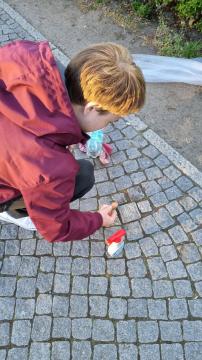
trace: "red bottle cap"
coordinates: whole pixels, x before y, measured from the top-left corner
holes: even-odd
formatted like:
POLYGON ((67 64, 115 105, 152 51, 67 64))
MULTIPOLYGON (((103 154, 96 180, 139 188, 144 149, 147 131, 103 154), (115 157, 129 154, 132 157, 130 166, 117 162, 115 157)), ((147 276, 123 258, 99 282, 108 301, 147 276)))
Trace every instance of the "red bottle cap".
POLYGON ((113 243, 114 242, 118 243, 122 241, 122 237, 126 235, 126 231, 123 229, 121 229, 119 230, 112 235, 105 240, 107 241, 105 241, 107 245, 109 245, 113 243))

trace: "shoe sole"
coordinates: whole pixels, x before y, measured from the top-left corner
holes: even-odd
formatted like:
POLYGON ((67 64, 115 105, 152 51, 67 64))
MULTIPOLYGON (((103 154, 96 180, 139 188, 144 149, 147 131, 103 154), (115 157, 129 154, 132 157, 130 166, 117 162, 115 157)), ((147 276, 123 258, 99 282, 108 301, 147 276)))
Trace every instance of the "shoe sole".
POLYGON ((29 226, 19 224, 19 219, 16 219, 16 222, 14 218, 11 220, 10 218, 9 220, 0 213, 0 220, 1 220, 8 223, 14 224, 18 226, 27 230, 34 231, 36 231, 36 227, 32 228, 28 227, 29 226))

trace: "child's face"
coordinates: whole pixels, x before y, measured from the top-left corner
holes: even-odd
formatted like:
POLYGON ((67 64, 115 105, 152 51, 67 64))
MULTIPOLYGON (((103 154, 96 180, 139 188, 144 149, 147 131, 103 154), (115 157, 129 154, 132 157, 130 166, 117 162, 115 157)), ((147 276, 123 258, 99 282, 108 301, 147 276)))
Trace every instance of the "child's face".
POLYGON ((85 132, 90 132, 98 130, 104 128, 110 123, 117 121, 119 118, 119 116, 110 113, 102 114, 99 113, 94 106, 85 106, 84 109, 83 113, 79 120, 80 125, 82 130, 85 132))

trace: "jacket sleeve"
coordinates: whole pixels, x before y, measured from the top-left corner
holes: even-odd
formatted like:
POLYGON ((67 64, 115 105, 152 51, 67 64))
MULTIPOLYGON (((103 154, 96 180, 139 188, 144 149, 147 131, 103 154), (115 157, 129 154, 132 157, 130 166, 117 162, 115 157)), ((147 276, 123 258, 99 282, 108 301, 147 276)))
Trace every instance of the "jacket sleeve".
POLYGON ((44 238, 50 242, 67 242, 67 241, 83 239, 92 234, 102 226, 102 217, 100 213, 96 212, 82 212, 75 210, 71 210, 69 207, 70 200, 68 195, 72 194, 71 188, 73 187, 71 181, 64 180, 60 182, 56 180, 48 183, 42 183, 33 188, 24 190, 21 191, 29 215, 36 227, 38 231, 44 238))

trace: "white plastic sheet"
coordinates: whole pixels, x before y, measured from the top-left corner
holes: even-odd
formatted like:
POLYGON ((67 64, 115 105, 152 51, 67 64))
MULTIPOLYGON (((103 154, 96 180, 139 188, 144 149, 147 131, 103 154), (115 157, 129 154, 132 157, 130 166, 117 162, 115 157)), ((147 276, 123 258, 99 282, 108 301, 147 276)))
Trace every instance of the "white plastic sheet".
POLYGON ((139 54, 134 54, 133 57, 134 62, 140 67, 144 75, 146 82, 165 82, 163 83, 171 82, 169 83, 175 82, 186 83, 194 85, 202 85, 202 58, 190 59, 171 57, 151 55, 139 54))

